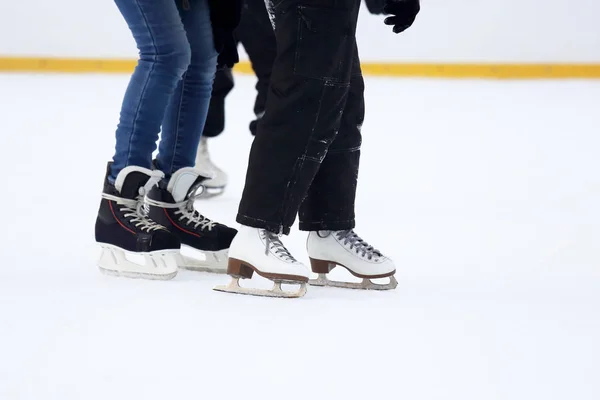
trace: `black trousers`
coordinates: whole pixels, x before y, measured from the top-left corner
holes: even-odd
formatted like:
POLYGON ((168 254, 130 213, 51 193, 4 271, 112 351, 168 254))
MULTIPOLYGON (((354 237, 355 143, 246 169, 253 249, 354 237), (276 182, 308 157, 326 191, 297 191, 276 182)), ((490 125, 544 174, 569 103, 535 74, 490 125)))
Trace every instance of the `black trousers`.
MULTIPOLYGON (((248 55, 253 69, 258 79, 256 86, 257 94, 254 107, 256 118, 250 125, 251 134, 256 134, 257 121, 261 118, 264 113, 268 88, 271 76, 272 68, 276 55, 276 41, 272 26, 266 8, 264 0, 245 0, 243 5, 240 23, 235 32, 236 41, 242 44, 248 55)), ((235 85, 231 69, 225 68, 216 72, 209 109, 203 135, 209 137, 216 137, 224 131, 225 123, 225 98, 235 85)))
POLYGON ((242 224, 287 234, 299 213, 300 230, 338 230, 354 228, 355 222, 354 209, 361 143, 361 128, 364 117, 364 88, 355 36, 360 0, 275 0, 270 10, 274 16, 278 52, 273 68, 266 106, 266 112, 258 127, 258 131, 251 150, 245 186, 236 221, 242 224))

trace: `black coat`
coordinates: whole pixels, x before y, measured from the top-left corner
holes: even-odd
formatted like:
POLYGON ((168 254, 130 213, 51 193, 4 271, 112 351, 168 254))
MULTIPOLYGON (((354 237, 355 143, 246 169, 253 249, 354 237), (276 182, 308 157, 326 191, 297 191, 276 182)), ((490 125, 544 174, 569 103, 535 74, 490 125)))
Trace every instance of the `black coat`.
POLYGON ((370 13, 377 15, 382 14, 385 12, 383 11, 385 4, 385 0, 365 0, 366 5, 370 13))

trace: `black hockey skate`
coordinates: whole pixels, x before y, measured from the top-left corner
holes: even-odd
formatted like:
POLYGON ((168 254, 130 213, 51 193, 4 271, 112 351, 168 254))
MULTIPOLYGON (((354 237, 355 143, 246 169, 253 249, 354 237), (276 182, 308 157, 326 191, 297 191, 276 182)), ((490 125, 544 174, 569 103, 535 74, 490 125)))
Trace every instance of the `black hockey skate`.
POLYGON ((134 166, 123 168, 113 186, 108 180, 108 169, 106 176, 102 198, 95 227, 95 235, 96 241, 102 248, 102 253, 98 264, 101 271, 112 275, 139 278, 167 280, 176 276, 177 272, 176 256, 179 254, 180 242, 177 236, 170 233, 167 229, 148 218, 147 211, 144 206, 144 197, 147 191, 163 177, 162 172, 156 171, 134 166), (142 263, 135 262, 136 260, 143 261, 142 263))
POLYGON ((208 219, 194 209, 194 201, 202 196, 204 178, 195 168, 183 168, 174 173, 168 183, 164 180, 152 189, 148 195, 147 201, 150 206, 150 217, 154 220, 165 226, 173 233, 178 236, 182 244, 182 251, 188 253, 178 255, 177 260, 178 266, 185 269, 217 273, 226 273, 227 268, 228 250, 233 239, 237 232, 236 230, 208 219), (194 256, 196 252, 200 252, 199 256, 194 256))

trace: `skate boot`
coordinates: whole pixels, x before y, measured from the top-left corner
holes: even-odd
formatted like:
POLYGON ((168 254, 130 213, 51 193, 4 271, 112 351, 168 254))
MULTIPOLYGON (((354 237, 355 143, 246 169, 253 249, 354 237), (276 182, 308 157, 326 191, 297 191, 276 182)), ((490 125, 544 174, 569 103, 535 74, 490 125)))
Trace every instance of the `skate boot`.
POLYGON ((163 225, 180 239, 182 246, 182 251, 188 251, 190 256, 180 253, 177 257, 177 263, 180 268, 192 270, 219 273, 226 273, 228 252, 231 242, 236 234, 236 230, 210 220, 195 210, 194 205, 195 200, 202 195, 205 178, 195 168, 182 168, 174 173, 168 182, 162 181, 150 191, 146 200, 150 208, 150 217, 163 225))
POLYGON ((223 193, 228 182, 228 177, 226 173, 212 162, 209 155, 207 141, 209 140, 205 137, 202 137, 198 149, 196 159, 196 168, 201 171, 208 171, 211 173, 212 177, 204 181, 205 191, 200 198, 208 198, 217 196, 223 193))
POLYGON ((230 248, 227 272, 233 278, 227 286, 219 286, 214 289, 219 291, 260 296, 294 298, 303 296, 306 292, 306 283, 309 277, 309 272, 307 267, 295 260, 282 243, 278 235, 262 229, 242 226, 234 239, 230 248), (272 290, 245 288, 239 285, 239 279, 251 279, 254 272, 261 276, 274 282, 272 290), (299 284, 300 288, 295 293, 282 290, 281 283, 288 284, 299 284))
POLYGON ((356 289, 377 290, 388 290, 397 288, 397 282, 394 276, 396 270, 393 261, 386 257, 380 252, 365 242, 352 230, 342 231, 314 231, 309 233, 307 244, 307 249, 313 272, 318 274, 318 279, 309 281, 310 285, 321 286, 327 286, 356 289), (326 275, 338 265, 344 267, 353 275, 363 279, 362 283, 342 282, 329 280, 326 275), (391 280, 388 284, 377 284, 370 280, 387 277, 391 280))
POLYGON ((106 177, 95 229, 96 242, 103 248, 98 265, 101 271, 111 275, 138 278, 166 280, 175 277, 177 273, 176 257, 179 253, 180 244, 179 239, 165 228, 147 217, 144 205, 144 197, 147 191, 161 179, 163 173, 135 166, 130 166, 123 169, 118 176, 113 186, 106 177), (134 259, 144 260, 141 264, 134 262, 134 259))

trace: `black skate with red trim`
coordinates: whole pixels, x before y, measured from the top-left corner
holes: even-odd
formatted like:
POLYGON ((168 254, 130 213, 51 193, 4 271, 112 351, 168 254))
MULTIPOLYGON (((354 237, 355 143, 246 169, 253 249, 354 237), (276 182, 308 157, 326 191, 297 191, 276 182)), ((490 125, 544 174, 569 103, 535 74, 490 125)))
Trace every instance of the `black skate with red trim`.
POLYGON ((95 226, 95 239, 102 249, 102 253, 98 265, 101 271, 113 275, 135 278, 158 279, 170 279, 176 276, 177 272, 176 258, 179 254, 180 244, 179 238, 171 233, 164 227, 149 218, 144 203, 145 194, 164 176, 161 171, 154 171, 132 165, 121 170, 113 184, 107 180, 111 164, 109 163, 107 170, 102 197, 95 226))
POLYGON ((182 244, 182 251, 178 258, 178 267, 186 269, 218 273, 226 273, 229 247, 237 232, 236 230, 208 219, 194 208, 195 200, 202 197, 204 187, 202 183, 206 178, 193 168, 182 168, 174 173, 169 181, 162 181, 150 191, 146 200, 150 207, 150 217, 165 227, 179 238, 182 244))

